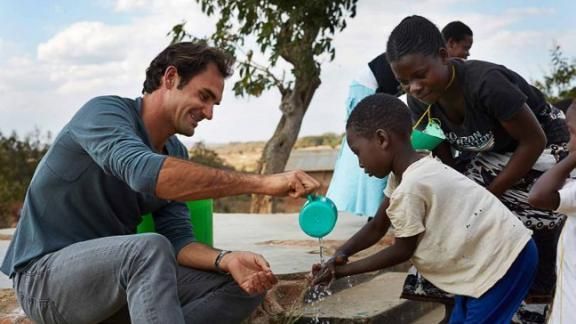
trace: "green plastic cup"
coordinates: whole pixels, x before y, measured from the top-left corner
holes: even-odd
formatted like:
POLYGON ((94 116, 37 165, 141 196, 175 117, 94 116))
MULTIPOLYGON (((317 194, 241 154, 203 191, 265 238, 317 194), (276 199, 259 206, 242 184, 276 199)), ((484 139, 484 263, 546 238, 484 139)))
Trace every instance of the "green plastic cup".
MULTIPOLYGON (((212 246, 213 244, 213 199, 205 199, 201 200, 190 201, 186 203, 188 208, 191 222, 193 226, 195 236, 199 242, 212 246)), ((149 213, 142 216, 142 220, 137 229, 137 233, 156 232, 153 216, 149 213)))
POLYGON ((331 232, 336 224, 338 213, 335 205, 329 198, 318 195, 309 195, 308 199, 301 209, 299 216, 299 224, 302 230, 308 235, 315 238, 322 238, 331 232))
POLYGON ((414 149, 419 150, 432 150, 436 148, 445 138, 443 131, 437 123, 431 122, 427 126, 423 131, 415 129, 412 131, 411 138, 411 142, 414 149))

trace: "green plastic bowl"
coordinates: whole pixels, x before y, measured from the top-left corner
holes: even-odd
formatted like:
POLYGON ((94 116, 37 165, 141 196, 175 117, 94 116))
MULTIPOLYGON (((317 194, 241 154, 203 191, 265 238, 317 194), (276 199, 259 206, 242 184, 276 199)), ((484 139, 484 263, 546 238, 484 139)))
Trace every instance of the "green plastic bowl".
POLYGON ((411 137, 411 141, 412 145, 415 150, 432 150, 436 148, 444 139, 436 136, 431 135, 416 129, 412 131, 411 137))
POLYGON ((338 212, 334 203, 328 198, 318 195, 309 195, 307 201, 301 209, 299 216, 299 224, 301 229, 308 235, 315 238, 322 238, 331 232, 336 224, 338 212))

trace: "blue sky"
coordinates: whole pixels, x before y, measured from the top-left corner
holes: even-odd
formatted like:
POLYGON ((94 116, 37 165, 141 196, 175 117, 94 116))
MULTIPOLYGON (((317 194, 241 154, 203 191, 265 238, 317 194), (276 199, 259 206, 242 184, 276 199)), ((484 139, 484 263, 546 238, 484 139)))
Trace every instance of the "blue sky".
MULTIPOLYGON (((191 32, 201 36, 212 32, 214 19, 205 18, 194 1, 188 0, 0 0, 0 71, 0 132, 8 133, 14 130, 23 135, 35 128, 56 133, 82 104, 96 95, 113 94, 129 97, 138 97, 147 64, 169 42, 165 35, 172 25, 186 19, 191 32)), ((487 60, 506 65, 530 80, 540 79, 549 68, 549 51, 556 40, 568 57, 576 57, 576 30, 573 15, 576 10, 576 1, 412 0, 359 0, 357 17, 349 22, 347 30, 335 36, 336 60, 322 64, 323 82, 315 96, 303 124, 301 135, 312 135, 327 132, 343 132, 345 119, 344 105, 348 84, 363 65, 384 50, 386 40, 391 29, 406 15, 418 14, 428 17, 440 27, 453 20, 462 20, 472 28, 476 36, 470 59, 487 60)), ((273 91, 258 98, 234 98, 231 89, 234 77, 227 83, 223 104, 216 110, 214 120, 200 125, 196 135, 188 143, 200 140, 212 143, 251 140, 265 140, 270 137, 280 116, 278 109, 279 96, 273 91)))

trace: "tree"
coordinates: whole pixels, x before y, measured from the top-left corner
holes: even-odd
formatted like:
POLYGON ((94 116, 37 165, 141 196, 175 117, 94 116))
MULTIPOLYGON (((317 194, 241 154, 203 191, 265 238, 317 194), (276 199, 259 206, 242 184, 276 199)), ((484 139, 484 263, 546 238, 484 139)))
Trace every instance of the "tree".
POLYGON ((551 54, 551 67, 552 69, 549 75, 545 75, 543 81, 537 81, 534 83, 536 87, 542 91, 550 102, 554 103, 569 99, 576 98, 576 86, 574 86, 574 82, 576 79, 576 61, 574 58, 570 64, 568 58, 564 57, 560 45, 556 44, 550 52, 551 54))
MULTIPOLYGON (((272 136, 265 145, 257 170, 261 174, 270 174, 284 171, 285 166, 300 130, 302 121, 316 90, 320 85, 321 60, 333 61, 336 49, 332 45, 333 35, 346 27, 346 18, 355 16, 357 0, 220 0, 197 0, 201 5, 202 11, 209 16, 218 15, 215 33, 208 38, 215 46, 225 49, 237 57, 240 78, 234 85, 233 90, 237 96, 251 95, 258 96, 266 90, 273 88, 277 89, 282 97, 279 105, 282 115, 272 136), (291 67, 289 75, 277 65, 280 58, 291 67), (256 50, 269 64, 258 64, 254 56, 256 50), (253 41, 257 44, 257 49, 247 49, 243 47, 248 43, 253 41)), ((271 212, 272 207, 269 197, 253 196, 251 212, 271 212)), ((175 25, 172 31, 173 41, 179 41, 190 36, 184 29, 185 23, 175 25)))
POLYGON ((47 142, 51 140, 49 132, 44 139, 39 130, 35 131, 21 139, 14 132, 9 136, 4 136, 0 131, 0 226, 4 227, 14 225, 12 224, 16 219, 16 214, 22 203, 28 186, 38 163, 43 156, 47 151, 48 147, 47 142))

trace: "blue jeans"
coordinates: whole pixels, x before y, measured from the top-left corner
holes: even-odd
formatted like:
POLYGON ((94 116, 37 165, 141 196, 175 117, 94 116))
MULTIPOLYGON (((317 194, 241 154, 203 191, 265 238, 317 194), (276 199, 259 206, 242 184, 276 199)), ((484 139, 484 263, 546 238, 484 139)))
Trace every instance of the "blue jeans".
POLYGON ((481 296, 477 298, 462 296, 456 296, 454 307, 450 320, 450 324, 458 324, 462 323, 473 324, 509 324, 528 292, 536 274, 538 263, 538 251, 532 238, 526 245, 507 272, 497 283, 481 296))
POLYGON ((155 233, 107 237, 77 243, 42 257, 15 275, 14 284, 18 300, 26 314, 37 323, 79 324, 84 323, 188 323, 238 323, 248 316, 262 301, 263 295, 249 296, 227 275, 193 269, 177 265, 172 245, 165 237, 155 233))

